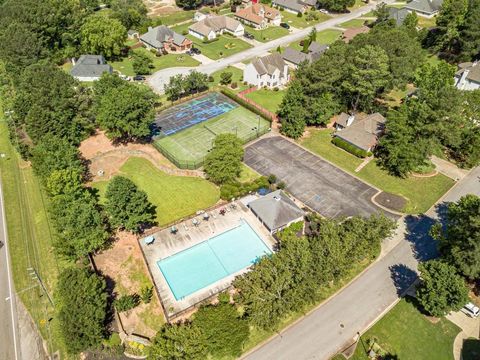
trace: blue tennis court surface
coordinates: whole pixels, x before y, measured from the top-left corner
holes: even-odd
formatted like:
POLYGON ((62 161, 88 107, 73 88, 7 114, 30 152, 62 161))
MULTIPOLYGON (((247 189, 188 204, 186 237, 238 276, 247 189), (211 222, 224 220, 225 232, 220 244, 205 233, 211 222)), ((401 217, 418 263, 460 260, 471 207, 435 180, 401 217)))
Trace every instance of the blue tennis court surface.
POLYGON ((211 284, 243 269, 255 263, 258 258, 267 254, 271 254, 271 251, 246 221, 242 220, 241 225, 225 232, 169 257, 156 262, 160 269, 177 301, 211 284))
POLYGON ((224 95, 219 93, 213 92, 199 97, 184 103, 170 108, 156 115, 154 124, 159 131, 165 135, 171 135, 179 131, 210 119, 223 114, 239 106, 233 101, 224 95))

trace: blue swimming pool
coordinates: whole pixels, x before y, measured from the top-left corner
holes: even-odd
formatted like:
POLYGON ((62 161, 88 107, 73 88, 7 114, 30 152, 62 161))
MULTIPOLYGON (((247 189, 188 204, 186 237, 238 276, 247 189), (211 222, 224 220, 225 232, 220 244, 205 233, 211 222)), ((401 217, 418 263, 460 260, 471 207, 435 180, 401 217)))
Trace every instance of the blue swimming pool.
POLYGON ((194 246, 157 262, 157 263, 171 290, 177 300, 181 299, 229 275, 239 271, 251 265, 260 257, 271 253, 271 251, 246 221, 242 220, 240 225, 194 246))

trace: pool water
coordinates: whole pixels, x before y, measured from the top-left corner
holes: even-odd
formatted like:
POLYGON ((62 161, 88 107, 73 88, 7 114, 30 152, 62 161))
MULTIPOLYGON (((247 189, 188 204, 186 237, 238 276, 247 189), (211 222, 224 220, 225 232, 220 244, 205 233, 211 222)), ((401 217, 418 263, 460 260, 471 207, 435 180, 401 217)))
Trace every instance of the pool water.
POLYGON ((272 252, 246 221, 242 220, 240 225, 205 241, 162 260, 157 263, 177 301, 253 264, 262 256, 272 252))

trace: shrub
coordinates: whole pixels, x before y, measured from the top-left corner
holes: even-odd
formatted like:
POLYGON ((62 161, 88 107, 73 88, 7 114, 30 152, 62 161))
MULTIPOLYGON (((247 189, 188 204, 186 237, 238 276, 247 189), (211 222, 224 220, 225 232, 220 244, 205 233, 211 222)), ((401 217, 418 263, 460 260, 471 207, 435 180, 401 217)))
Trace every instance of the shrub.
POLYGON ((238 86, 237 82, 232 82, 230 86, 231 86, 232 89, 236 89, 238 86))
POLYGON ((209 77, 208 75, 208 82, 213 83, 215 81, 214 77, 210 75, 209 77))
POLYGON ((285 189, 286 185, 285 182, 281 181, 277 184, 277 188, 282 190, 285 189))
POLYGON ((279 91, 279 88, 278 87, 274 87, 273 91, 279 92, 277 91, 279 91))
POLYGON ((230 302, 230 294, 227 292, 223 292, 218 295, 218 299, 220 303, 226 304, 230 302))
POLYGON ((298 14, 297 12, 297 17, 300 18, 304 15, 300 12, 298 14))
POLYGON ((114 305, 117 311, 120 312, 126 311, 134 308, 139 305, 140 301, 140 299, 139 295, 135 293, 136 294, 126 295, 122 296, 114 301, 114 305))
POLYGON ((220 84, 223 85, 227 85, 231 83, 232 81, 233 73, 231 72, 222 72, 220 75, 220 84))
POLYGON ((371 152, 368 152, 364 150, 360 149, 353 145, 343 140, 338 137, 334 137, 332 140, 332 143, 337 146, 354 155, 361 158, 364 158, 368 156, 371 156, 371 152))
POLYGON ((158 54, 158 51, 155 49, 151 49, 149 50, 152 54, 156 54, 154 55, 158 54))
POLYGON ((235 182, 228 183, 221 186, 220 191, 220 197, 225 200, 230 200, 234 198, 238 198, 246 195, 251 192, 255 192, 261 188, 269 188, 269 183, 267 177, 261 177, 253 181, 245 183, 235 182))
POLYGON ((146 304, 150 303, 151 300, 153 295, 153 287, 151 286, 145 286, 147 287, 143 287, 140 292, 140 298, 142 302, 146 304))
POLYGON ((267 177, 269 178, 267 179, 270 184, 275 184, 277 181, 277 176, 273 174, 271 174, 267 177))
POLYGON ((182 36, 183 35, 185 36, 189 34, 188 30, 183 30, 182 32, 182 36))

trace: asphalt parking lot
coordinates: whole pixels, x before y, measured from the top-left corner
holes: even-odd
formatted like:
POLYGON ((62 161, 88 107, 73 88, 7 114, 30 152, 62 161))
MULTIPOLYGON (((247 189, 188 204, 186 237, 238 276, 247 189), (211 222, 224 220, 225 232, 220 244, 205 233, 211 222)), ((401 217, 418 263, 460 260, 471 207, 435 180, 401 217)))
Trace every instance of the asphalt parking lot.
POLYGON ((324 160, 280 136, 264 138, 248 146, 245 150, 244 160, 246 164, 261 174, 267 176, 274 173, 279 180, 286 182, 286 188, 292 195, 323 216, 331 218, 353 216, 357 215, 366 216, 380 212, 392 218, 399 218, 377 206, 370 200, 379 191, 336 167, 324 160))

